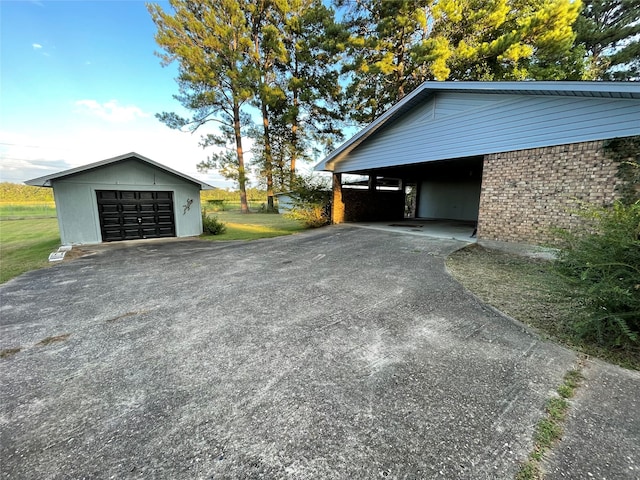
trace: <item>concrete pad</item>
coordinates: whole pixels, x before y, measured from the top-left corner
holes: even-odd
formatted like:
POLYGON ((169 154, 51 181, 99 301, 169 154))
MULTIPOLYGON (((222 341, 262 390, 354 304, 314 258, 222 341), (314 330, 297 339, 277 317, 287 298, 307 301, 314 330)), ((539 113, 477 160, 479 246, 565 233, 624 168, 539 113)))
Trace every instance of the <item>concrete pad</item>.
POLYGON ((365 479, 378 478, 512 478, 531 450, 534 427, 543 414, 545 401, 577 359, 575 354, 545 340, 481 304, 445 273, 444 258, 464 242, 342 226, 336 226, 297 235, 247 243, 212 243, 197 241, 148 242, 97 247, 96 254, 25 274, 1 286, 0 349, 22 349, 0 360, 0 453, 2 478, 217 478, 365 479))
POLYGON ((391 232, 453 240, 458 240, 467 243, 477 243, 476 237, 472 235, 475 229, 473 222, 459 221, 455 220, 429 219, 405 219, 400 221, 378 222, 364 222, 348 223, 349 226, 379 230, 391 232))
POLYGON ((640 372, 627 370, 598 361, 589 361, 583 371, 586 380, 573 400, 563 438, 557 447, 553 449, 545 465, 546 479, 596 479, 605 480, 624 479, 635 480, 640 479, 640 372))

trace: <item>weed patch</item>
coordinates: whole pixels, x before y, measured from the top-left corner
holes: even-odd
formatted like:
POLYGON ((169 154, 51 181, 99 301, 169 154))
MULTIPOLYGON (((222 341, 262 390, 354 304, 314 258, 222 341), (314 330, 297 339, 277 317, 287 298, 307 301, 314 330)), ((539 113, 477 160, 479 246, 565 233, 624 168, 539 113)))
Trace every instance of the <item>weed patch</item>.
POLYGON ((561 438, 563 434, 563 428, 570 406, 567 399, 573 397, 583 378, 580 366, 567 372, 563 378, 563 382, 557 389, 559 396, 550 398, 545 405, 545 416, 537 423, 534 435, 534 447, 527 460, 521 467, 516 477, 517 480, 538 480, 543 478, 543 473, 540 464, 545 455, 561 438))
POLYGON ((480 299, 508 315, 537 329, 540 333, 577 351, 629 368, 640 370, 640 345, 635 347, 628 345, 623 348, 606 347, 593 340, 577 334, 573 326, 577 320, 587 317, 588 311, 583 301, 576 295, 567 295, 566 285, 560 285, 558 276, 554 271, 552 263, 547 260, 519 256, 474 245, 455 252, 448 258, 446 264, 449 271, 457 280, 480 299))

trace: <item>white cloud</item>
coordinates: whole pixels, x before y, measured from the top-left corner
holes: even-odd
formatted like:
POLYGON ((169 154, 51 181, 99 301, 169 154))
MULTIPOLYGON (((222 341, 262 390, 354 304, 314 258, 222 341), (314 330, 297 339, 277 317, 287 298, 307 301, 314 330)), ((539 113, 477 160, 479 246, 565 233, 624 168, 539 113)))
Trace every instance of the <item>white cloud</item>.
POLYGON ((116 124, 98 128, 83 126, 57 132, 31 132, 27 134, 0 130, 0 181, 8 181, 16 183, 128 153, 135 152, 185 174, 218 187, 233 187, 233 182, 228 181, 216 172, 202 173, 197 171, 196 165, 207 157, 208 152, 198 146, 199 134, 193 135, 171 130, 155 120, 138 125, 124 127, 116 124))
POLYGON ((139 118, 147 118, 152 116, 138 107, 133 105, 125 106, 120 106, 116 100, 111 100, 102 104, 95 100, 85 99, 74 102, 81 113, 87 113, 98 117, 112 123, 124 123, 131 122, 139 118))
POLYGON ((42 45, 37 43, 33 43, 32 46, 34 50, 42 49, 43 47, 42 45))

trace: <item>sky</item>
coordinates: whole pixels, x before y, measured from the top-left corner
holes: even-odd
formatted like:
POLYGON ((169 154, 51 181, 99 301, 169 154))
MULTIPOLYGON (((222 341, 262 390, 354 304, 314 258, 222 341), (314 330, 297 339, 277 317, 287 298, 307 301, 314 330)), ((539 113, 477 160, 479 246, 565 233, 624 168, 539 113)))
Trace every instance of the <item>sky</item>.
MULTIPOLYGON (((173 97, 178 91, 175 79, 178 71, 175 65, 163 67, 154 52, 160 51, 154 39, 156 28, 142 0, 67 1, 55 0, 0 0, 0 180, 16 183, 131 152, 135 152, 183 173, 218 187, 229 187, 234 185, 215 172, 205 174, 197 171, 196 165, 207 157, 207 152, 198 146, 200 135, 171 130, 154 117, 157 112, 172 111, 188 115, 173 97)), ((168 2, 156 1, 166 10, 170 10, 168 2)))

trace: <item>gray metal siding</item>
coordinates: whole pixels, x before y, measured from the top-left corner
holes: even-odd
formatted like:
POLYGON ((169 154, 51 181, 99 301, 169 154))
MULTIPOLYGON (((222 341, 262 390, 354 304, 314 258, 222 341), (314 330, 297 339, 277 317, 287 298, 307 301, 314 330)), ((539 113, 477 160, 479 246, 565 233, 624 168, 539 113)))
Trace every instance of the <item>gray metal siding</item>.
POLYGON ((447 93, 436 96, 383 131, 365 141, 356 149, 335 165, 335 172, 351 172, 383 167, 462 157, 634 135, 640 135, 640 101, 636 99, 614 99, 600 98, 504 95, 488 95, 490 102, 483 102, 480 94, 447 93), (420 115, 422 111, 432 112, 434 101, 436 115, 420 115), (466 99, 470 100, 468 109, 460 111, 466 99))
POLYGON ((98 168, 71 176, 58 179, 52 182, 55 197, 62 244, 89 244, 102 242, 96 194, 96 190, 173 191, 176 237, 197 236, 202 233, 202 225, 200 199, 200 187, 152 166, 135 160, 132 160, 98 168), (193 200, 188 210, 184 209, 189 199, 193 200))

